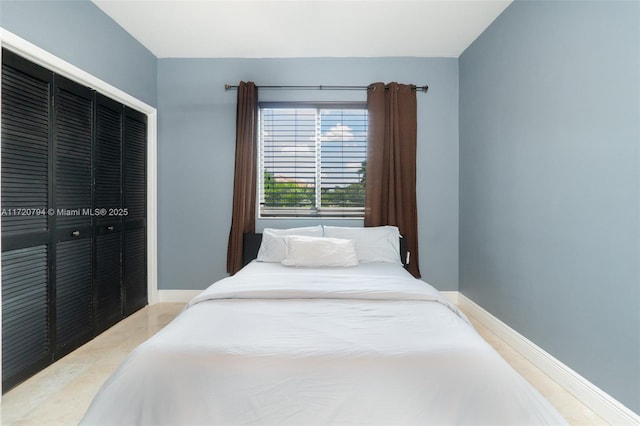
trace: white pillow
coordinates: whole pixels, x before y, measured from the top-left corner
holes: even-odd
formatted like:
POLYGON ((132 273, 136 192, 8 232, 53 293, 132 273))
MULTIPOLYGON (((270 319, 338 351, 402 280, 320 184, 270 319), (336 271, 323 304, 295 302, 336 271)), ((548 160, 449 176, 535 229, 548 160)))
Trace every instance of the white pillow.
POLYGON ((282 264, 288 266, 319 267, 337 267, 356 266, 358 263, 354 241, 342 239, 318 237, 296 236, 285 237, 286 245, 286 257, 283 259, 282 264))
POLYGON ((402 264, 400 257, 400 245, 399 240, 400 236, 398 228, 394 226, 364 227, 344 227, 324 226, 324 236, 334 238, 351 239, 355 241, 356 252, 359 262, 382 262, 402 264))
POLYGON ((320 224, 316 226, 304 227, 282 229, 266 228, 263 231, 262 241, 257 256, 256 260, 262 262, 276 262, 280 263, 285 257, 286 250, 284 236, 299 235, 321 237, 323 232, 320 224))

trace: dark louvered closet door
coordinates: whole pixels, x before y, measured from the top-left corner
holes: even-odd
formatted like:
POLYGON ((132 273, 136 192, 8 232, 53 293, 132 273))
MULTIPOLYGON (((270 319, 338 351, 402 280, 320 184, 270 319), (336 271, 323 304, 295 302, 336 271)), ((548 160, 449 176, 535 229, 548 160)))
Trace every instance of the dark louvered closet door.
POLYGON ((52 290, 49 278, 51 273, 51 241, 49 231, 53 218, 46 213, 50 206, 50 132, 51 126, 50 95, 53 74, 3 49, 2 82, 2 115, 1 119, 2 139, 2 272, 2 369, 3 389, 10 388, 49 363, 52 355, 52 313, 50 309, 49 300, 52 290))
POLYGON ((118 214, 122 207, 122 165, 123 105, 97 94, 95 162, 95 207, 99 213, 95 218, 96 250, 96 331, 101 332, 123 317, 122 261, 122 215, 118 214))
POLYGON ((147 304, 147 273, 146 250, 146 116, 125 107, 124 156, 125 205, 126 213, 124 217, 125 229, 124 239, 125 239, 123 260, 124 266, 125 314, 129 314, 147 304))
POLYGON ((146 116, 83 86, 47 70, 3 48, 2 53, 1 179, 2 281, 2 387, 5 392, 147 303, 146 234, 146 116))
POLYGON ((55 130, 54 134, 55 158, 55 184, 54 201, 56 212, 55 219, 56 253, 56 357, 63 355, 93 337, 92 282, 92 194, 93 94, 91 90, 69 80, 56 76, 55 81, 55 130))

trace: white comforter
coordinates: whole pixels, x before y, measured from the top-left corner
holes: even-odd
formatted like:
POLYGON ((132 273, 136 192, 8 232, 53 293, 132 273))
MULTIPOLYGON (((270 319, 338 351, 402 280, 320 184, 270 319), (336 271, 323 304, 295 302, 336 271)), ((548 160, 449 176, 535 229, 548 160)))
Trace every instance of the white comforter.
POLYGON ((83 424, 214 425, 446 425, 452 424, 517 425, 565 424, 560 415, 477 334, 462 314, 429 285, 408 275, 400 266, 374 264, 342 269, 300 269, 254 262, 235 276, 218 281, 193 300, 171 324, 133 351, 101 389, 83 419, 83 424))

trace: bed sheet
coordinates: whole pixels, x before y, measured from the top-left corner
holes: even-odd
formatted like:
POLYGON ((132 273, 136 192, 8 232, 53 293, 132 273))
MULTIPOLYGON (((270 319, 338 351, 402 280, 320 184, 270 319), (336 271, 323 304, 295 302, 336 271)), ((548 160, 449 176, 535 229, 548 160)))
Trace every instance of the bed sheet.
POLYGON ((98 394, 84 417, 82 424, 113 424, 194 425, 198 424, 305 425, 417 425, 444 424, 524 425, 565 424, 563 418, 478 335, 461 313, 429 285, 410 276, 400 265, 365 264, 352 268, 307 269, 253 262, 233 277, 220 280, 198 295, 174 321, 131 353, 98 394))

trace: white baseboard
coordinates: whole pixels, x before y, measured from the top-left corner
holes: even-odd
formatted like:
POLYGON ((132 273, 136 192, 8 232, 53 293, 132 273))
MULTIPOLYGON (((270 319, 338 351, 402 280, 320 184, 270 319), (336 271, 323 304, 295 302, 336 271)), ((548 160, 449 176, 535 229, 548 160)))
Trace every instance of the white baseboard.
POLYGON ((458 298, 459 292, 457 291, 440 291, 441 294, 450 302, 457 305, 459 300, 458 298))
POLYGON ((157 301, 160 303, 187 303, 196 296, 202 292, 202 290, 158 290, 158 294, 157 301))
POLYGON ((538 368, 549 376, 611 425, 640 425, 640 417, 635 413, 580 375, 504 323, 461 293, 458 293, 457 297, 460 308, 471 315, 510 346, 517 351, 538 368))

